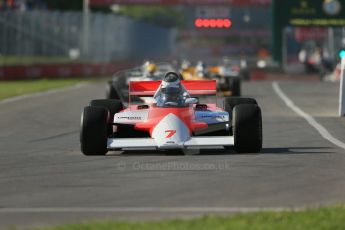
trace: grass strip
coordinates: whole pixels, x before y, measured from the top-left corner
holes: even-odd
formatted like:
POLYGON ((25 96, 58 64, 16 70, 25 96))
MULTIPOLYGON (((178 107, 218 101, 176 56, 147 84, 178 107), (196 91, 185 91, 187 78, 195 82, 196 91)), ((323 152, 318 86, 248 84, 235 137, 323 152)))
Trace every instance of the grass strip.
POLYGON ((42 230, 138 230, 178 230, 182 229, 191 230, 241 230, 245 229, 256 230, 310 230, 330 230, 345 229, 345 206, 337 206, 335 207, 326 207, 314 209, 309 209, 302 211, 263 212, 244 214, 238 214, 229 217, 209 216, 187 220, 175 219, 177 220, 147 221, 132 222, 124 221, 104 221, 87 223, 63 225, 55 227, 39 229, 42 230))
POLYGON ((54 80, 50 79, 43 79, 41 80, 19 81, 0 81, 0 100, 16 96, 33 93, 47 91, 53 89, 59 88, 76 85, 77 84, 83 82, 83 80, 77 79, 58 79, 54 80))

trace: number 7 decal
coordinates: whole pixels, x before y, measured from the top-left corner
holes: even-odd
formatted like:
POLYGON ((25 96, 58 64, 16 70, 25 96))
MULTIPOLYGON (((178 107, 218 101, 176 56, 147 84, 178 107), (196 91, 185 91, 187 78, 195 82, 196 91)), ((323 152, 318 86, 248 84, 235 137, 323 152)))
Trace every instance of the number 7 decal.
POLYGON ((167 130, 164 132, 167 133, 166 139, 167 138, 171 138, 176 132, 176 130, 167 130))

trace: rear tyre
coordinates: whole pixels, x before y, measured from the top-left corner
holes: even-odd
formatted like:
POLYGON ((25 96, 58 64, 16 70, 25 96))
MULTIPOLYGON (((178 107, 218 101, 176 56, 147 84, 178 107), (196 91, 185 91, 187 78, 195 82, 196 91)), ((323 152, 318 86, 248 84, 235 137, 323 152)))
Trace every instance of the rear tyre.
POLYGON ((224 99, 224 107, 223 105, 224 110, 228 112, 230 114, 232 114, 233 109, 236 105, 245 104, 252 104, 257 105, 257 101, 256 100, 252 98, 236 97, 227 97, 225 98, 224 99))
POLYGON ((107 152, 107 128, 108 110, 102 107, 95 107, 89 106, 85 107, 81 117, 81 127, 80 136, 81 150, 84 155, 105 155, 107 152))
POLYGON ((94 106, 103 107, 109 110, 110 116, 112 117, 117 113, 119 112, 124 108, 122 103, 120 100, 116 99, 95 99, 97 100, 93 100, 90 102, 90 106, 94 106))
POLYGON ((252 104, 243 104, 241 105, 237 105, 233 110, 232 124, 233 128, 234 144, 234 148, 237 153, 257 153, 261 151, 262 147, 262 119, 261 110, 258 105, 252 104))

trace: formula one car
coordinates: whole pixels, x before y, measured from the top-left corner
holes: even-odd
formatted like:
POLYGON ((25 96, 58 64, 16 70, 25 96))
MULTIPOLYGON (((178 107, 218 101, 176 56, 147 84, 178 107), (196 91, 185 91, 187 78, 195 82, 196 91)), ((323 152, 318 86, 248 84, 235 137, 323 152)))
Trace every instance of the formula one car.
POLYGON ((226 149, 233 147, 236 152, 243 153, 248 152, 255 153, 260 152, 262 145, 262 124, 261 111, 255 99, 230 97, 225 99, 223 108, 219 108, 214 104, 198 104, 198 99, 191 96, 208 95, 216 95, 216 80, 192 81, 181 81, 178 73, 168 72, 162 81, 152 81, 130 82, 129 93, 134 96, 150 96, 154 98, 155 103, 135 105, 131 104, 125 109, 119 100, 92 100, 89 106, 85 107, 81 117, 81 129, 80 133, 81 151, 86 155, 104 155, 110 150, 144 149, 151 148, 158 150, 184 149, 195 148, 201 149, 207 147, 222 147, 226 149))
POLYGON ((199 61, 197 62, 196 66, 191 66, 191 63, 188 61, 183 61, 181 67, 181 73, 184 80, 202 80, 208 77, 208 72, 205 64, 203 63, 205 62, 199 61))
POLYGON ((218 87, 223 93, 226 96, 240 96, 241 94, 241 73, 240 60, 225 58, 219 66, 214 66, 209 68, 209 72, 211 77, 217 79, 218 87))

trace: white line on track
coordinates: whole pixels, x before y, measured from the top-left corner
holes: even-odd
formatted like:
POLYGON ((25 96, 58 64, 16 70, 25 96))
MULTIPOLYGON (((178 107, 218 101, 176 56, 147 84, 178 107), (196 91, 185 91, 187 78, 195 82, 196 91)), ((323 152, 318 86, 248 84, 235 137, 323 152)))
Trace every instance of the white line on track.
POLYGON ((58 93, 69 91, 81 88, 89 84, 90 83, 82 83, 72 86, 55 89, 42 92, 27 94, 19 96, 13 97, 6 99, 0 101, 0 105, 14 102, 30 98, 34 98, 38 97, 45 96, 53 94, 58 93))
POLYGON ((287 106, 297 114, 302 117, 313 127, 319 132, 322 137, 337 146, 343 149, 345 149, 345 143, 342 142, 336 138, 331 135, 328 130, 315 120, 312 116, 305 112, 297 106, 294 103, 290 98, 286 96, 286 95, 282 90, 277 82, 272 82, 272 86, 277 95, 284 101, 287 106))
POLYGON ((269 211, 277 212, 282 211, 295 211, 302 210, 302 208, 268 208, 246 207, 40 207, 42 208, 36 207, 38 208, 0 208, 0 213, 12 213, 16 214, 25 213, 92 213, 103 212, 126 213, 153 213, 157 212, 164 213, 213 213, 226 213, 239 212, 246 213, 250 212, 269 211))

